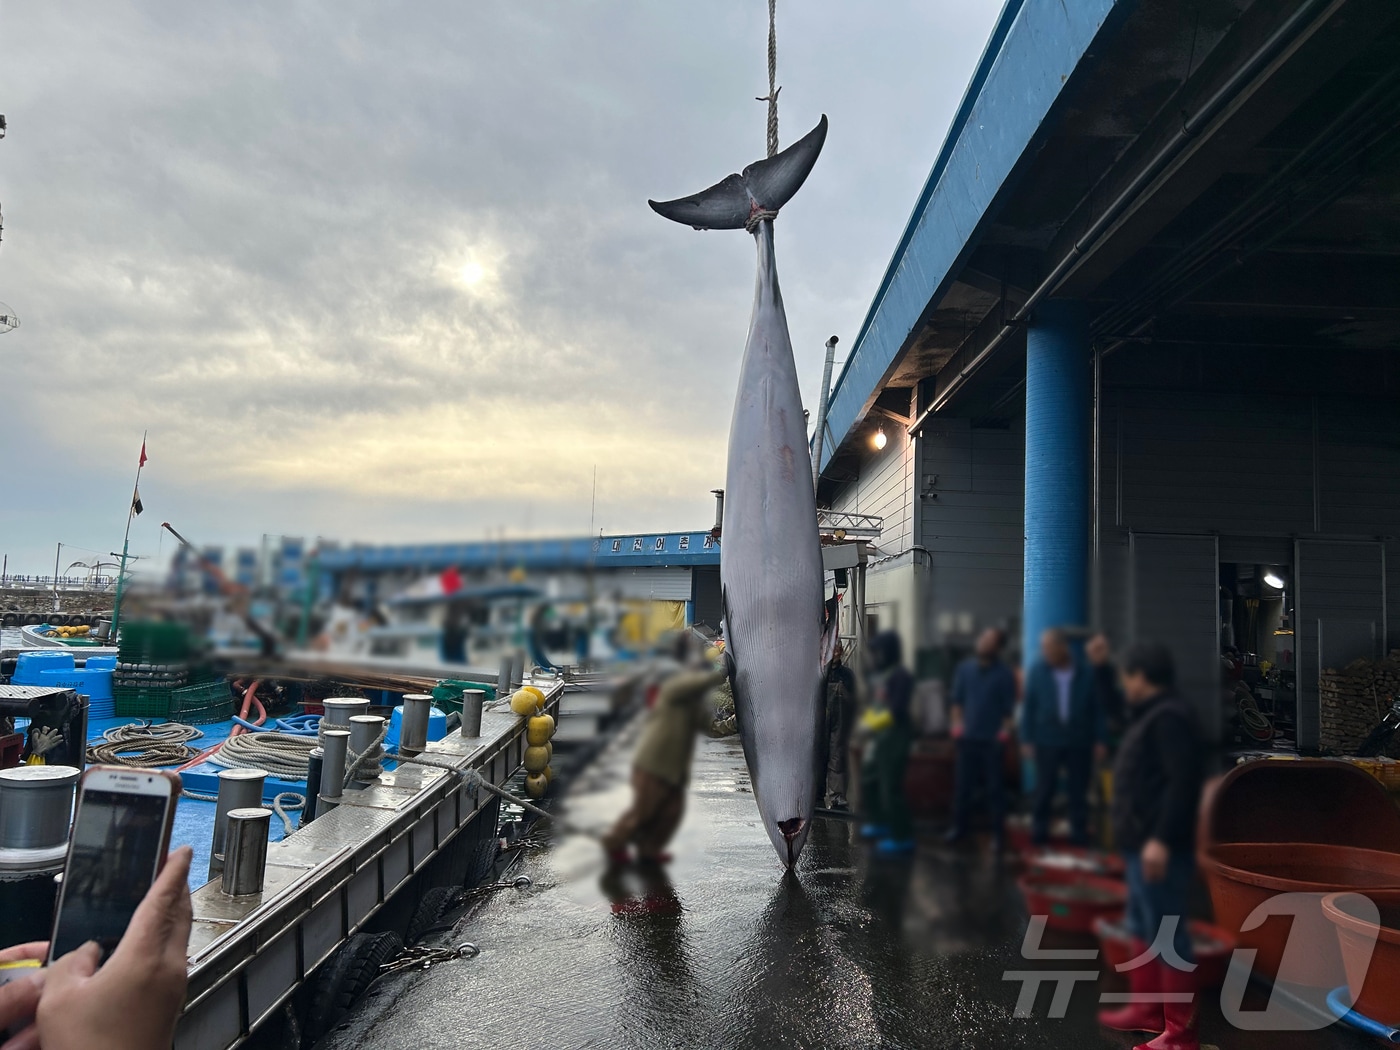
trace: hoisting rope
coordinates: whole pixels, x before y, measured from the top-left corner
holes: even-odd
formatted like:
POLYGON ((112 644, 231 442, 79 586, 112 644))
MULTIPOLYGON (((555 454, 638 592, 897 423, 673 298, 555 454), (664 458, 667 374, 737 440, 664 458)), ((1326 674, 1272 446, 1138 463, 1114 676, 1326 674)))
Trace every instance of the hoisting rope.
POLYGON ((768 95, 756 99, 767 102, 767 157, 773 157, 778 151, 778 96, 781 89, 776 84, 777 47, 776 42, 776 0, 768 0, 769 19, 767 49, 768 95))
MULTIPOLYGON (((778 153, 778 96, 781 89, 776 84, 777 47, 776 42, 776 0, 769 0, 768 5, 769 20, 767 49, 768 95, 756 98, 767 103, 767 156, 771 158, 778 153)), ((753 235, 763 221, 771 221, 777 217, 777 212, 755 206, 745 225, 746 231, 753 235)))
MULTIPOLYGON (((596 840, 601 837, 598 832, 579 827, 544 809, 497 786, 482 776, 478 770, 472 768, 462 769, 445 760, 440 762, 422 754, 416 756, 394 755, 394 760, 440 769, 460 777, 468 788, 485 790, 541 818, 549 820, 566 831, 596 840)), ((348 771, 345 786, 349 785, 351 778, 348 771)), ((369 751, 374 749, 373 744, 369 751)))

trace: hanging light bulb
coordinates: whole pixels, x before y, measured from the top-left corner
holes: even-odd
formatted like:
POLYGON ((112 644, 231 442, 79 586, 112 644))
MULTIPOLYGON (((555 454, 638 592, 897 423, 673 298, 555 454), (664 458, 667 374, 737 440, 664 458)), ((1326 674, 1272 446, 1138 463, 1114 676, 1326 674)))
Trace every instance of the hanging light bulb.
POLYGON ((887 437, 884 430, 883 424, 881 424, 876 434, 872 440, 873 447, 877 450, 882 450, 886 447, 887 441, 887 437))

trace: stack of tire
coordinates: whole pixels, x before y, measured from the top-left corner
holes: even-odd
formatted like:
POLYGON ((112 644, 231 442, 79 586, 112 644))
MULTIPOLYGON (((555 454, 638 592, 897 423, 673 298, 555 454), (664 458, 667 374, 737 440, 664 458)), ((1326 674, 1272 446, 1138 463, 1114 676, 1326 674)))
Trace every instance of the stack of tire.
POLYGON ((535 686, 520 687, 511 697, 511 710, 526 720, 527 745, 522 762, 527 774, 525 785, 527 794, 533 799, 541 798, 552 780, 553 772, 550 764, 553 752, 551 740, 555 731, 555 719, 545 712, 545 694, 535 686))

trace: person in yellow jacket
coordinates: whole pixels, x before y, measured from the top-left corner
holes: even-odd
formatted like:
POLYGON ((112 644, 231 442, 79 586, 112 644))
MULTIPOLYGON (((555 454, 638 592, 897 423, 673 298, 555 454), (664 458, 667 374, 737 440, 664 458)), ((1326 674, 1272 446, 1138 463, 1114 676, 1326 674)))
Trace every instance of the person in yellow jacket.
POLYGON ((682 822, 696 735, 713 720, 707 696, 726 678, 725 670, 715 670, 695 654, 687 636, 682 636, 676 654, 684 666, 663 681, 634 752, 631 778, 634 800, 602 840, 610 861, 618 865, 630 860, 629 846, 635 848, 639 860, 663 864, 671 859, 665 848, 682 822))

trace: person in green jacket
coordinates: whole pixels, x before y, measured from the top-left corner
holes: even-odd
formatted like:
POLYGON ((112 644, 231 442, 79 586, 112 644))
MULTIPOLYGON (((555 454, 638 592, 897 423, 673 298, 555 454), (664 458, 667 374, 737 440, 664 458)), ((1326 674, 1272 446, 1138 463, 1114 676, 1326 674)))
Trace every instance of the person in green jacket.
POLYGON ((631 860, 629 847, 635 847, 638 860, 664 864, 672 858, 664 851, 682 821, 696 735, 713 720, 707 697, 725 679, 727 671, 712 669, 683 635, 677 655, 683 657, 683 668, 672 673, 661 685, 654 705, 649 712, 633 757, 632 772, 633 802, 602 840, 610 862, 620 864, 631 860))
POLYGON ((862 716, 861 725, 868 738, 861 774, 861 799, 865 822, 860 830, 861 837, 875 839, 876 854, 891 856, 911 854, 915 848, 912 823, 905 794, 904 783, 909 751, 914 736, 910 711, 914 678, 903 665, 901 638, 895 631, 884 631, 870 641, 871 671, 869 679, 870 705, 862 716))

